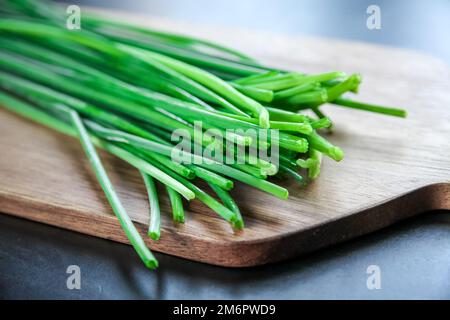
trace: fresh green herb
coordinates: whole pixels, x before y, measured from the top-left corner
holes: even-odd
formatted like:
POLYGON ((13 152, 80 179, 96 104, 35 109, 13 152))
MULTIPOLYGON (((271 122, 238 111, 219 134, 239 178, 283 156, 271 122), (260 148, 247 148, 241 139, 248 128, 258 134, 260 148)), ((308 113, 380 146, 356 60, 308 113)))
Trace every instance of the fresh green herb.
POLYGON ((320 108, 324 103, 405 118, 406 110, 358 102, 343 96, 357 94, 362 79, 359 74, 348 75, 339 71, 317 74, 308 74, 264 66, 245 54, 212 42, 132 25, 87 12, 82 17, 83 29, 73 33, 64 27, 63 8, 41 0, 5 0, 0 9, 0 104, 7 109, 63 133, 80 139, 100 183, 129 240, 147 266, 154 269, 157 263, 123 208, 95 152, 94 145, 129 163, 142 173, 150 204, 149 237, 159 240, 162 218, 155 180, 164 185, 169 196, 173 222, 184 223, 185 217, 182 198, 201 201, 238 230, 244 227, 243 215, 229 192, 239 181, 283 199, 288 197, 288 190, 270 179, 290 177, 302 185, 319 177, 323 154, 336 161, 343 160, 344 152, 320 134, 323 129, 330 131, 333 124, 320 108), (220 202, 196 184, 200 180, 206 181, 220 202), (183 150, 177 148, 184 135, 191 138, 183 150), (183 161, 173 158, 176 151, 183 161))

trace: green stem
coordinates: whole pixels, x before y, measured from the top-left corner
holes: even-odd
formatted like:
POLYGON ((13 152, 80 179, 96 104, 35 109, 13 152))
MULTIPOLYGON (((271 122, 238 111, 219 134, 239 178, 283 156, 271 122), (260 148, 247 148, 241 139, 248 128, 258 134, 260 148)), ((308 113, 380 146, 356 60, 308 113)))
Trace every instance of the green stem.
POLYGON ((333 101, 333 105, 334 104, 351 108, 368 111, 383 114, 404 118, 407 116, 407 112, 405 110, 396 108, 389 107, 385 107, 377 105, 369 104, 342 98, 338 98, 333 101))
POLYGON ((75 111, 71 111, 70 114, 73 124, 76 129, 86 154, 101 186, 127 237, 146 266, 151 269, 155 269, 158 265, 157 261, 145 244, 139 233, 134 226, 130 218, 126 212, 115 191, 104 169, 86 130, 82 123, 81 119, 75 111))
POLYGON ((173 220, 176 222, 183 223, 185 222, 185 218, 182 200, 180 194, 170 187, 166 186, 166 187, 169 197, 172 209, 173 220))
POLYGON ((150 218, 148 234, 154 241, 159 240, 160 236, 160 227, 161 223, 160 218, 160 209, 158 197, 158 193, 156 188, 155 183, 152 177, 141 171, 141 173, 147 191, 150 208, 150 218))

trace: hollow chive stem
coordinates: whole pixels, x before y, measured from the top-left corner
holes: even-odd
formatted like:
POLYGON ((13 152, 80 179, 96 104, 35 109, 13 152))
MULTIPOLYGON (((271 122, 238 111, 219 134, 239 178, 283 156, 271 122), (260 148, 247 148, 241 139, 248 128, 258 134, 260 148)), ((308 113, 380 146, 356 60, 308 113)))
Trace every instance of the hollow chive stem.
POLYGON ((197 177, 214 184, 225 190, 230 190, 234 187, 233 181, 232 181, 204 168, 196 166, 197 165, 189 165, 189 168, 194 172, 197 177))
MULTIPOLYGON (((66 104, 80 112, 92 118, 100 120, 128 132, 153 140, 160 141, 161 139, 138 126, 123 118, 78 99, 24 79, 6 73, 0 72, 0 86, 31 99, 36 103, 42 105, 42 100, 48 100, 66 104)), ((170 118, 158 112, 150 111, 155 116, 160 118, 160 124, 164 124, 171 129, 185 129, 194 134, 193 128, 181 122, 170 118)), ((106 97, 106 95, 102 95, 103 99, 99 100, 105 103, 112 103, 113 106, 120 107, 121 103, 133 106, 133 103, 122 99, 116 99, 112 100, 111 97, 106 97)), ((230 137, 234 141, 239 145, 248 145, 252 142, 250 138, 236 135, 231 133, 230 137)), ((209 135, 205 134, 205 144, 209 141, 209 135)), ((229 121, 227 126, 232 126, 229 121)), ((148 113, 150 110, 143 110, 148 113)), ((44 108, 49 106, 44 104, 44 108)), ((224 135, 227 140, 229 137, 224 135)), ((206 116, 210 115, 207 112, 206 116)))
POLYGON ((238 220, 238 216, 232 211, 221 204, 216 200, 209 195, 204 191, 191 182, 177 175, 176 173, 169 171, 156 162, 152 163, 157 167, 166 172, 166 173, 179 181, 189 188, 195 195, 195 197, 209 207, 227 221, 234 225, 238 220))
POLYGON ((296 113, 291 111, 281 109, 270 107, 266 108, 268 109, 270 116, 271 120, 276 121, 298 122, 309 122, 309 117, 305 115, 296 113))
POLYGON ((195 81, 183 73, 164 64, 148 54, 149 52, 135 47, 122 45, 121 49, 133 56, 148 64, 148 65, 162 73, 170 79, 174 83, 196 96, 204 99, 209 102, 215 103, 221 106, 231 112, 237 114, 244 116, 248 116, 247 114, 219 95, 202 84, 195 81))
POLYGON ((274 92, 270 90, 255 88, 244 86, 233 82, 229 82, 229 84, 235 88, 240 92, 257 101, 265 103, 271 103, 274 98, 274 92))
MULTIPOLYGON (((194 132, 191 127, 161 113, 150 109, 144 106, 125 99, 120 98, 79 84, 75 81, 70 80, 50 73, 46 70, 20 59, 14 58, 14 56, 3 53, 0 53, 1 69, 9 69, 13 72, 17 72, 26 77, 58 89, 67 93, 75 95, 89 100, 93 100, 105 105, 112 109, 126 114, 132 117, 160 126, 174 130, 179 128, 188 130, 193 136, 194 132)), ((6 84, 11 81, 6 81, 6 84)))
POLYGON ((311 127, 314 129, 326 128, 330 128, 332 125, 332 124, 331 120, 327 117, 323 117, 317 120, 311 121, 311 127))
POLYGON ((282 100, 298 94, 303 93, 309 91, 318 87, 318 83, 316 82, 311 82, 299 85, 286 89, 278 91, 275 92, 273 96, 273 100, 282 100))
POLYGON ((350 91, 357 90, 358 87, 361 82, 361 75, 358 74, 354 74, 350 76, 345 80, 334 86, 327 89, 327 102, 331 102, 335 100, 340 97, 343 93, 350 91))
POLYGON ((237 217, 237 221, 234 223, 234 227, 238 229, 243 229, 244 227, 244 223, 240 210, 238 206, 234 200, 230 195, 229 193, 219 186, 213 183, 207 183, 216 194, 225 206, 232 211, 236 213, 237 217))
POLYGON ((65 134, 76 137, 76 133, 74 129, 66 123, 43 111, 36 108, 28 103, 25 102, 4 92, 0 91, 0 105, 6 109, 16 113, 26 118, 65 134))
POLYGON ((162 183, 170 186, 182 195, 188 200, 191 200, 195 198, 195 194, 190 190, 178 181, 167 175, 167 173, 154 166, 148 162, 121 148, 113 144, 109 143, 105 143, 101 142, 101 145, 108 151, 118 157, 129 163, 138 169, 153 177, 162 183))
POLYGON ((180 194, 170 187, 166 186, 167 191, 171 205, 172 211, 173 220, 176 222, 183 223, 185 222, 185 218, 182 200, 180 194))
MULTIPOLYGON (((112 109, 143 121, 173 130, 179 129, 183 129, 189 132, 193 137, 194 131, 191 125, 188 125, 153 108, 149 108, 142 104, 138 103, 107 93, 103 92, 78 84, 76 81, 50 74, 44 69, 36 66, 26 61, 20 62, 21 60, 0 52, 0 61, 9 61, 8 66, 4 65, 5 68, 15 71, 26 77, 36 81, 42 82, 65 92, 69 94, 73 94, 87 100, 107 106, 112 109)), ((203 121, 207 123, 219 125, 220 123, 220 128, 233 128, 241 126, 248 127, 255 127, 255 125, 250 125, 245 122, 240 122, 224 115, 201 109, 194 105, 174 98, 155 93, 145 92, 145 100, 146 106, 161 108, 193 121, 203 121)), ((13 90, 19 90, 15 86, 11 86, 11 82, 20 83, 21 87, 26 86, 26 90, 33 90, 35 95, 42 95, 45 93, 48 97, 61 100, 61 94, 42 86, 38 89, 39 85, 31 83, 13 76, 4 74, 3 77, 10 77, 1 84, 13 90)), ((94 112, 91 104, 89 109, 85 108, 86 103, 82 103, 84 108, 79 112, 94 112)), ((211 138, 208 134, 204 134, 204 144, 209 143, 211 138)), ((106 117, 109 113, 95 112, 95 117, 102 116, 106 117)), ((241 140, 236 140, 236 143, 248 144, 248 140, 244 138, 241 140)), ((69 98, 70 104, 77 100, 69 98)), ((80 99, 75 106, 80 108, 80 99)))
MULTIPOLYGON (((246 110, 250 112, 259 119, 259 123, 262 128, 269 128, 269 115, 266 109, 256 101, 242 94, 230 85, 212 74, 201 69, 187 64, 181 61, 156 53, 147 51, 145 54, 161 63, 162 63, 207 87, 224 97, 241 109, 246 110)), ((118 46, 121 48, 126 50, 128 46, 118 46)))
POLYGON ((63 28, 33 21, 29 21, 4 18, 0 20, 0 31, 8 32, 14 34, 43 38, 58 39, 66 41, 72 41, 80 44, 117 59, 121 59, 125 58, 124 53, 120 50, 111 42, 105 38, 100 36, 96 36, 91 33, 88 34, 80 32, 68 32, 63 28))
POLYGON ((343 151, 338 147, 332 144, 324 138, 319 135, 315 132, 311 133, 307 138, 312 148, 317 150, 327 155, 336 161, 340 161, 343 159, 344 155, 343 151))
POLYGON ((273 71, 268 71, 264 73, 261 73, 252 75, 245 77, 240 78, 235 80, 233 80, 233 82, 241 85, 245 85, 249 83, 252 83, 252 81, 255 81, 263 79, 272 79, 280 74, 280 72, 275 70, 271 70, 273 71))
POLYGON ((287 199, 288 195, 288 190, 282 187, 265 180, 259 179, 253 176, 236 169, 219 164, 204 164, 199 165, 216 172, 240 181, 247 184, 276 196, 282 199, 287 199))
POLYGON ((319 176, 320 172, 322 157, 322 153, 317 150, 311 148, 309 152, 309 158, 305 159, 299 159, 297 160, 297 164, 301 167, 305 169, 308 169, 308 175, 309 179, 315 179, 319 176))
POLYGON ((14 76, 6 73, 0 72, 0 86, 19 95, 23 96, 32 101, 43 108, 50 110, 54 108, 54 103, 59 103, 64 104, 82 114, 127 132, 129 132, 142 137, 160 142, 164 140, 153 134, 145 130, 141 127, 121 117, 98 108, 83 101, 53 90, 48 88, 14 76))
POLYGON ((309 83, 319 82, 326 81, 345 76, 345 74, 341 72, 332 72, 330 73, 321 74, 313 75, 306 75, 295 73, 286 74, 285 76, 279 77, 271 81, 266 81, 252 84, 248 84, 248 86, 254 87, 262 89, 278 91, 276 90, 283 90, 294 87, 309 83))
POLYGON ((159 240, 160 236, 160 227, 161 223, 160 216, 160 209, 158 197, 158 193, 156 188, 155 183, 152 177, 141 171, 141 174, 147 191, 150 208, 150 216, 148 234, 154 241, 159 240))
POLYGON ((312 126, 308 123, 304 123, 286 122, 276 121, 272 121, 270 122, 271 126, 271 129, 276 129, 284 131, 290 131, 302 133, 306 135, 310 134, 313 130, 312 126))
POLYGON ((385 107, 377 105, 364 103, 342 98, 338 98, 333 101, 333 104, 356 109, 368 111, 383 114, 404 118, 408 115, 405 110, 396 108, 389 107, 385 107))
POLYGON ((147 29, 124 22, 110 19, 92 13, 88 13, 83 16, 89 24, 94 24, 107 25, 138 32, 144 35, 156 37, 166 41, 170 41, 186 45, 193 48, 199 45, 210 49, 214 49, 226 54, 233 56, 235 60, 256 63, 254 59, 239 51, 220 45, 216 43, 183 35, 147 29))
POLYGON ((284 101, 282 102, 288 105, 292 106, 307 105, 319 105, 325 102, 327 102, 328 96, 327 90, 323 89, 320 90, 302 93, 295 95, 290 97, 284 101))
POLYGON ((71 111, 70 114, 72 122, 80 139, 82 145, 100 184, 127 237, 146 266, 151 269, 155 269, 158 265, 158 262, 146 245, 130 219, 118 197, 103 167, 81 119, 75 111, 71 111))
POLYGON ((305 180, 299 173, 288 166, 286 165, 281 164, 280 167, 280 172, 293 177, 296 181, 299 184, 303 186, 304 184, 305 186, 305 180))
POLYGON ((150 152, 145 152, 145 155, 152 158, 165 166, 175 172, 186 178, 191 179, 195 178, 196 175, 195 175, 194 171, 188 168, 181 164, 171 161, 171 159, 167 157, 162 156, 158 154, 150 152))
MULTIPOLYGON (((196 196, 189 189, 160 170, 154 167, 145 161, 114 145, 105 141, 99 140, 95 140, 96 145, 101 147, 120 158, 155 178, 161 182, 170 186, 183 195, 186 199, 191 200, 196 196)), ((72 136, 75 134, 62 122, 55 119, 43 112, 39 112, 35 109, 26 104, 3 94, 1 96, 6 102, 11 104, 16 107, 21 114, 27 116, 26 112, 30 112, 31 116, 33 116, 36 121, 46 121, 43 123, 72 136)))
MULTIPOLYGON (((284 188, 246 173, 234 168, 215 161, 211 159, 204 159, 203 157, 184 151, 179 150, 182 157, 187 156, 190 162, 191 163, 195 163, 204 168, 240 181, 284 199, 288 197, 288 191, 284 188)), ((144 139, 140 137, 110 129, 103 128, 103 137, 114 136, 121 139, 121 143, 125 141, 135 148, 157 152, 167 156, 173 156, 172 152, 174 151, 172 147, 144 139)), ((138 160, 133 159, 129 159, 125 156, 125 159, 139 168, 140 162, 134 163, 138 160)), ((303 138, 298 138, 299 141, 303 140, 307 141, 303 138)), ((118 155, 120 158, 120 151, 118 155)), ((114 149, 110 151, 115 151, 114 149)))

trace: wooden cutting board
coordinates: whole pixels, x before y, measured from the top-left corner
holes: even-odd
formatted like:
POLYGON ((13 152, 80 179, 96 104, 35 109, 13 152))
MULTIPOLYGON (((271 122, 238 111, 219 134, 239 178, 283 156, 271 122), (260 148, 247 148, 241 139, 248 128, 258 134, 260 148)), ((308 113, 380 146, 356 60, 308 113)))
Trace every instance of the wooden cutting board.
MULTIPOLYGON (((207 263, 233 267, 250 266, 274 262, 317 249, 380 229, 402 219, 433 209, 450 209, 450 91, 449 68, 445 63, 423 54, 397 49, 360 43, 301 37, 289 37, 254 31, 196 26, 155 18, 148 18, 119 14, 121 18, 158 28, 207 38, 241 50, 272 66, 307 72, 321 72, 339 70, 362 73, 364 77, 359 100, 407 108, 409 115, 405 120, 327 105, 323 110, 335 120, 335 132, 328 138, 345 150, 346 157, 340 164, 325 158, 321 178, 304 189, 288 182, 290 198, 284 201, 238 183, 232 193, 241 207, 246 224, 245 230, 236 232, 225 222, 197 201, 191 202, 185 225, 176 225, 171 222, 166 194, 162 191, 162 232, 160 242, 147 241, 152 250, 207 263)), ((0 211, 5 213, 99 237, 121 242, 127 241, 98 184, 78 141, 21 118, 0 108, 0 211)), ((137 171, 116 158, 101 153, 104 164, 126 208, 144 236, 147 227, 149 209, 143 184, 137 171)))

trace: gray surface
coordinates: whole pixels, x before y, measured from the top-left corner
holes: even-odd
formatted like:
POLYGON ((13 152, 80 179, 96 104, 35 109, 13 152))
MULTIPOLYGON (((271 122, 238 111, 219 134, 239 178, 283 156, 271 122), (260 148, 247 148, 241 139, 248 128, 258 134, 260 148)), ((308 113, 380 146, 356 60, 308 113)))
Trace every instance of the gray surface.
POLYGON ((131 248, 120 244, 6 216, 0 216, 0 298, 117 299, 336 299, 450 299, 450 216, 448 212, 427 214, 404 222, 376 233, 310 255, 273 265, 244 269, 230 269, 206 265, 160 254, 156 254, 161 266, 155 273, 145 269, 131 248), (81 290, 68 290, 66 286, 66 270, 69 265, 79 265, 81 272, 81 290), (379 265, 381 272, 381 289, 369 290, 366 285, 367 275, 366 270, 369 265, 379 265))
POLYGON ((303 34, 347 39, 379 43, 410 48, 432 54, 450 62, 450 1, 446 0, 291 0, 132 0, 128 1, 118 0, 93 0, 71 1, 66 0, 62 2, 79 3, 83 11, 83 5, 92 5, 166 17, 201 24, 209 24, 225 26, 229 25, 288 34, 303 34), (366 10, 368 6, 373 4, 378 5, 381 11, 381 30, 369 30, 366 26, 367 15, 366 10))
MULTIPOLYGON (((402 298, 450 299, 450 217, 447 212, 426 214, 365 237, 280 264, 248 269, 225 269, 158 254, 161 266, 156 272, 146 271, 130 247, 7 216, 0 216, 0 298, 93 298, 110 299, 127 298, 194 299, 273 298, 280 299, 313 298, 365 299, 402 298), (66 267, 77 264, 81 269, 81 290, 67 290, 66 285, 66 267), (381 290, 368 290, 366 286, 368 265, 378 265, 381 270, 381 290)), ((305 34, 361 40, 414 48, 450 61, 450 44, 448 40, 450 1, 334 1, 330 0, 310 1, 280 1, 232 0, 217 2, 204 0, 190 1, 111 1, 71 1, 71 3, 85 3, 149 13, 199 23, 212 23, 222 25, 234 25, 291 34, 305 34), (366 9, 369 4, 378 4, 382 11, 382 30, 370 31, 365 27, 366 9)))

